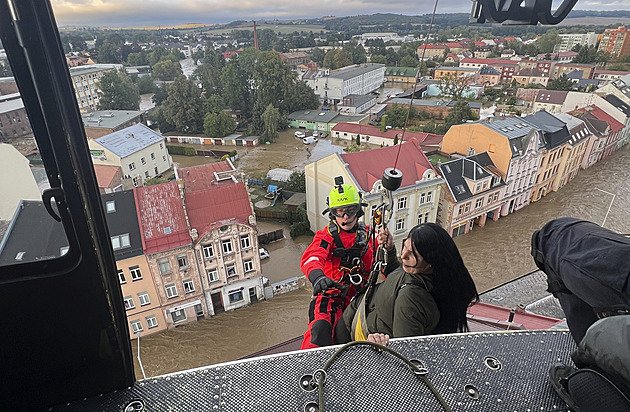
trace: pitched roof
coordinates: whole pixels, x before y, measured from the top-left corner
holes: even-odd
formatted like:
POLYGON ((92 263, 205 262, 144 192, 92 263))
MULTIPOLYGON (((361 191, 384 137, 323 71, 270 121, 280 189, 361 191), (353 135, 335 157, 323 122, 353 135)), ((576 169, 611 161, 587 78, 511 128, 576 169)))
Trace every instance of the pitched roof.
POLYGON ((557 147, 562 144, 567 143, 571 138, 571 136, 566 125, 566 123, 549 113, 543 110, 541 110, 532 115, 525 116, 525 119, 536 126, 543 131, 543 134, 547 148, 552 149, 557 147))
POLYGON ((419 147, 417 141, 411 140, 398 145, 351 153, 345 153, 340 155, 344 162, 348 164, 348 168, 363 192, 368 192, 372 190, 374 183, 382 179, 385 168, 393 167, 396 162, 396 168, 402 172, 403 176, 401 187, 407 187, 415 185, 417 181, 422 180, 424 173, 428 170, 433 170, 433 167, 423 152, 419 147))
POLYGON ((493 65, 505 65, 512 66, 519 65, 517 61, 498 59, 492 59, 472 58, 465 58, 460 61, 461 64, 470 63, 474 64, 493 65))
POLYGON ((591 113, 598 119, 604 121, 610 125, 612 132, 617 132, 623 129, 624 125, 615 119, 599 107, 595 105, 591 105, 591 113))
MULTIPOLYGON (((331 130, 332 131, 374 136, 393 140, 397 134, 401 138, 403 131, 399 129, 388 129, 383 133, 380 128, 373 126, 351 123, 341 122, 335 125, 331 130)), ((404 139, 408 140, 413 138, 419 142, 424 142, 430 134, 424 133, 420 133, 405 131, 404 134, 404 139)))
POLYGON ((101 165, 95 164, 94 168, 97 180, 98 186, 104 188, 110 187, 116 174, 120 170, 120 166, 106 165, 101 165))
POLYGON ((628 117, 629 115, 630 117, 630 106, 616 96, 611 94, 609 94, 604 97, 606 101, 607 101, 614 106, 628 117))
MULTIPOLYGON (((474 197, 468 186, 466 178, 475 181, 486 178, 490 176, 502 176, 490 158, 487 151, 476 155, 458 159, 439 165, 440 173, 446 181, 449 188, 456 202, 459 202, 474 197)), ((485 190, 476 194, 476 195, 498 187, 492 184, 485 190)), ((505 185, 504 179, 501 179, 500 185, 505 185)))
POLYGON ((196 191, 186 191, 185 196, 185 202, 191 227, 197 230, 200 238, 210 230, 231 221, 235 221, 244 224, 249 224, 249 218, 253 213, 247 190, 242 182, 237 183, 230 181, 228 183, 212 186, 196 191))
POLYGON ((569 91, 549 90, 539 90, 539 91, 535 99, 536 102, 555 104, 563 104, 569 91))
POLYGON ((183 206, 180 197, 176 181, 146 187, 134 188, 134 193, 144 251, 148 254, 164 251, 192 243, 189 233, 183 206))
POLYGON ((178 176, 184 181, 184 189, 186 193, 201 190, 207 189, 226 182, 234 183, 236 180, 232 177, 236 170, 229 160, 185 168, 178 170, 178 176))
POLYGON ((125 191, 115 192, 101 195, 101 202, 105 211, 106 222, 111 236, 116 236, 126 234, 129 236, 129 246, 114 250, 114 256, 117 261, 141 255, 143 254, 143 250, 134 197, 134 193, 131 189, 125 191), (113 210, 109 210, 107 206, 109 202, 113 202, 113 210))
POLYGON ((162 142, 164 137, 141 123, 134 125, 93 140, 115 154, 122 158, 126 157, 156 143, 162 142))

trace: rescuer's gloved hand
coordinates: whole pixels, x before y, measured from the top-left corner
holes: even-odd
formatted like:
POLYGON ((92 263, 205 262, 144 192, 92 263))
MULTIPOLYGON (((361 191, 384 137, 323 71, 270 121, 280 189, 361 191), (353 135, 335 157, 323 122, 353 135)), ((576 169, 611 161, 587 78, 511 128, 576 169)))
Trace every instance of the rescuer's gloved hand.
POLYGON ((309 279, 313 285, 313 295, 316 295, 326 290, 334 288, 341 289, 341 285, 326 276, 321 269, 315 269, 309 273, 309 279))

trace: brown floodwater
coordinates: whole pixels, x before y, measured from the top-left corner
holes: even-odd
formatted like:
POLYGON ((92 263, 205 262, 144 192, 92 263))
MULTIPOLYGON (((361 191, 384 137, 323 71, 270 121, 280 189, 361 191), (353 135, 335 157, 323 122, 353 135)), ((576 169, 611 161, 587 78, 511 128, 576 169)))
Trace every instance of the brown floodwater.
MULTIPOLYGON (((489 220, 484 228, 476 227, 468 234, 457 237, 455 241, 459 248, 480 292, 511 280, 535 269, 529 250, 532 233, 548 221, 557 217, 570 216, 589 220, 601 224, 606 216, 605 227, 624 233, 630 233, 630 148, 626 146, 589 169, 581 170, 578 177, 558 192, 549 194, 541 200, 496 222, 489 220)), ((307 310, 311 290, 298 290, 252 306, 221 314, 212 318, 146 337, 141 339, 141 356, 147 376, 154 376, 180 370, 233 360, 301 335, 307 326, 307 310)), ((310 240, 306 235, 293 241, 288 235, 288 225, 258 221, 262 233, 283 226, 286 238, 265 246, 270 252, 271 257, 263 263, 263 275, 273 282, 299 275, 299 258, 310 240)), ((274 150, 274 144, 254 157, 252 149, 239 163, 240 168, 249 157, 253 168, 258 161, 260 171, 267 170, 269 166, 291 168, 292 162, 278 158, 284 152, 284 157, 291 153, 296 164, 305 161, 309 154, 294 148, 304 149, 291 133, 283 138, 284 150, 274 150)), ((142 378, 136 359, 136 376, 142 378)), ((135 356, 137 349, 135 340, 132 344, 135 356)))

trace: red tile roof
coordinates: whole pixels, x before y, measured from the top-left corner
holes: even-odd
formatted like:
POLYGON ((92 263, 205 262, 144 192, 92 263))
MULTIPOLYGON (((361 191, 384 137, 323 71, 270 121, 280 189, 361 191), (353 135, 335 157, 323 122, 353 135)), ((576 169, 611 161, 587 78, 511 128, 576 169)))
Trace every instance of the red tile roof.
POLYGON ((120 166, 100 165, 94 165, 95 174, 97 179, 98 187, 106 188, 111 186, 116 173, 120 170, 120 166))
POLYGON ((183 207, 176 181, 162 184, 145 187, 134 188, 134 193, 143 246, 146 254, 154 253, 171 249, 192 243, 189 232, 183 207))
POLYGON ((461 64, 470 63, 474 64, 495 65, 516 65, 520 62, 511 60, 493 59, 471 58, 465 58, 460 61, 461 64))
POLYGON ((240 223, 249 224, 249 216, 254 214, 245 185, 241 182, 237 183, 231 182, 212 186, 202 190, 192 191, 186 190, 185 201, 187 211, 191 227, 196 229, 200 238, 210 230, 234 220, 240 223))
MULTIPOLYGON (((522 325, 529 330, 543 330, 548 329, 562 322, 562 320, 526 312, 517 312, 514 316, 513 323, 522 325)), ((480 302, 473 305, 468 309, 468 314, 473 315, 472 320, 476 317, 495 320, 505 324, 507 327, 507 321, 509 317, 511 309, 480 302)))
POLYGON ((429 49, 443 50, 447 48, 448 47, 444 44, 428 44, 426 45, 422 45, 418 47, 418 50, 429 49))
POLYGON ((591 105, 590 107, 593 108, 589 111, 598 119, 604 121, 610 125, 612 132, 616 132, 622 130, 625 126, 607 113, 602 109, 595 105, 591 105))
MULTIPOLYGON (((353 123, 339 122, 331 130, 336 132, 366 135, 389 139, 393 141, 395 136, 397 135, 401 138, 403 130, 397 129, 387 129, 384 133, 378 127, 353 123)), ((441 142, 443 136, 425 133, 420 133, 405 131, 404 134, 404 139, 409 140, 413 139, 422 145, 427 141, 429 145, 438 140, 441 142)))
POLYGON ((199 190, 203 190, 211 187, 215 187, 217 183, 222 184, 225 182, 234 183, 235 181, 231 179, 220 180, 229 176, 229 173, 220 173, 223 172, 232 172, 236 170, 231 163, 227 160, 219 162, 184 168, 178 170, 178 177, 183 180, 186 193, 199 190))
POLYGON ((385 168, 393 167, 398 155, 396 167, 402 172, 403 176, 401 187, 406 187, 415 185, 417 181, 422 180, 424 173, 428 170, 434 170, 426 156, 420 148, 415 140, 411 140, 398 145, 351 153, 342 154, 341 158, 348 164, 348 168, 356 180, 362 191, 367 192, 371 191, 375 182, 381 180, 385 168))

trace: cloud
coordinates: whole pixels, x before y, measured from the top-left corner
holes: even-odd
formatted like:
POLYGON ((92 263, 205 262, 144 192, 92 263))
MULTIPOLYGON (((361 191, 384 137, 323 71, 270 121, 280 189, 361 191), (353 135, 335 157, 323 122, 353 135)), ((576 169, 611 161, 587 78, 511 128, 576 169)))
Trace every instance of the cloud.
MULTIPOLYGON (((223 23, 236 20, 310 18, 324 16, 346 16, 379 13, 397 13, 409 15, 420 15, 430 13, 434 1, 428 0, 421 3, 399 0, 384 2, 380 0, 326 0, 297 3, 293 0, 265 0, 264 2, 252 0, 235 1, 231 0, 189 0, 182 2, 175 0, 52 0, 52 4, 59 25, 104 25, 116 27, 134 27, 146 25, 172 25, 186 23, 223 23)), ((623 0, 579 0, 576 9, 604 10, 630 10, 630 2, 623 0)), ((470 12, 471 3, 467 0, 442 0, 438 6, 437 13, 470 12)), ((556 6, 561 0, 554 0, 556 6)))

